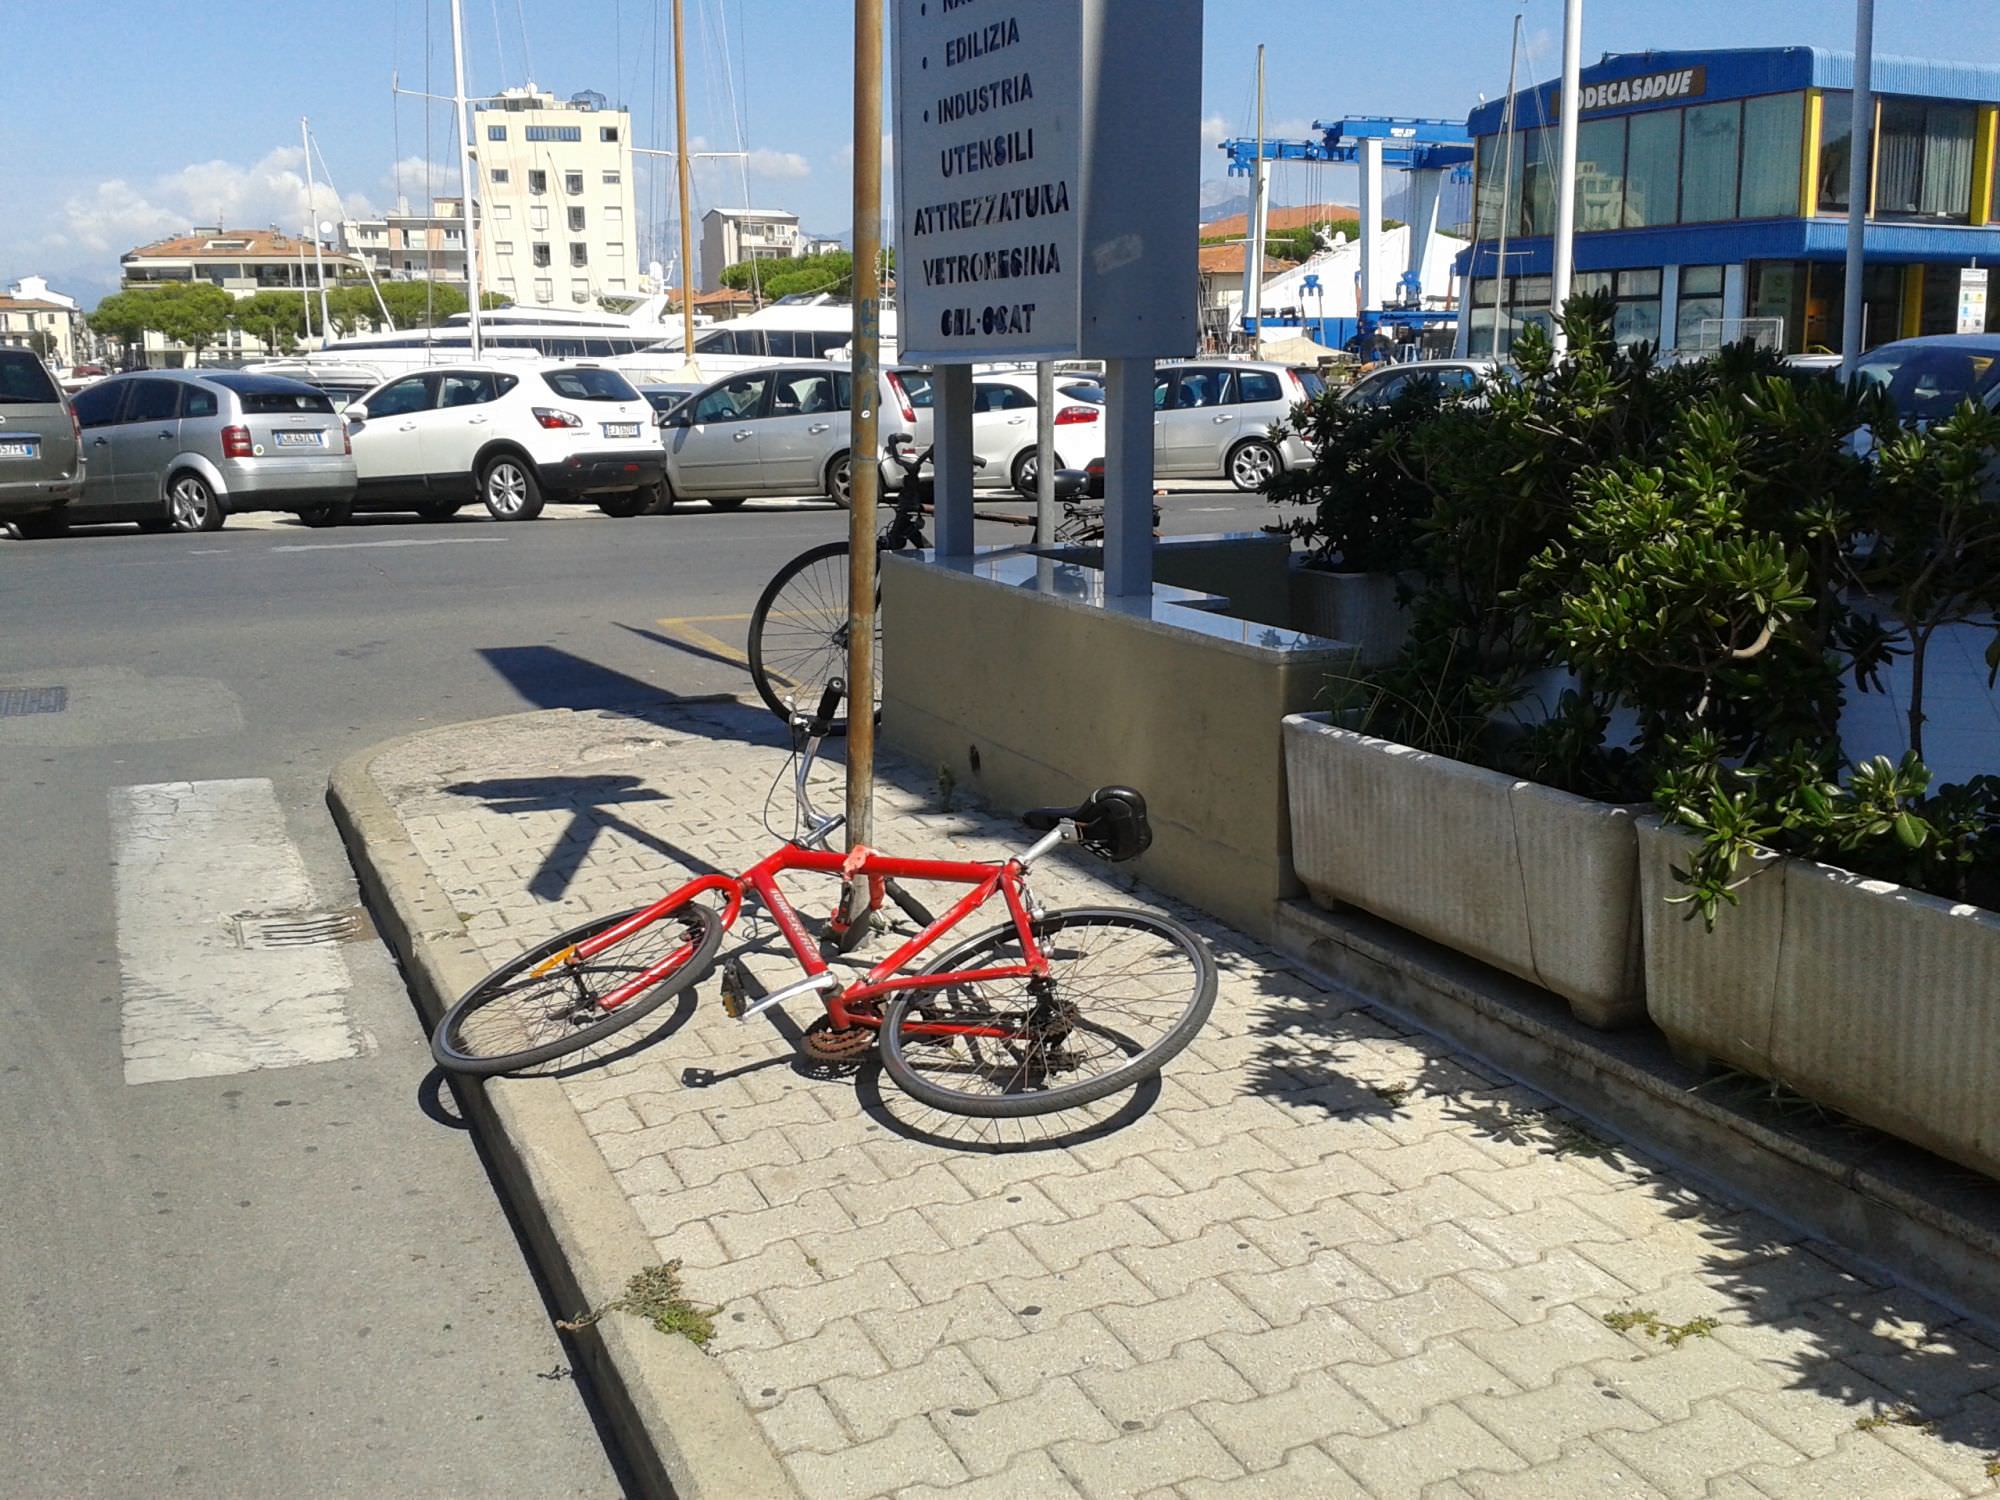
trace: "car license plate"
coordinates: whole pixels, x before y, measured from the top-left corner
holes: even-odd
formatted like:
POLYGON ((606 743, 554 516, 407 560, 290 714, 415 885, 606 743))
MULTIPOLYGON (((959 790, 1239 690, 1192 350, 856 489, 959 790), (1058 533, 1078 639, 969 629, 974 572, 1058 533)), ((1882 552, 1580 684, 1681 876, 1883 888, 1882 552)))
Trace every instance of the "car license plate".
POLYGON ((274 434, 276 446, 282 448, 323 447, 323 434, 317 430, 310 431, 278 431, 274 434))
POLYGON ((640 426, 636 423, 607 423, 603 425, 604 433, 607 438, 637 438, 640 426))
POLYGON ((13 439, 0 439, 0 458, 9 458, 36 459, 39 453, 39 440, 32 438, 17 438, 13 439))

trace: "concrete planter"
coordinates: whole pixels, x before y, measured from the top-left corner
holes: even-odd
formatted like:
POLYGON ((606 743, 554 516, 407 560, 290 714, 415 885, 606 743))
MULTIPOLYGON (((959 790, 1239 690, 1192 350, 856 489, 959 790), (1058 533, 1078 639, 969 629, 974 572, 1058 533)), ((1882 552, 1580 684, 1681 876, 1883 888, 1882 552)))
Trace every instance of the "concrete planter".
POLYGON ((1340 573, 1304 566, 1301 558, 1293 558, 1290 574, 1290 622, 1294 628, 1355 646, 1358 651, 1357 664, 1363 668, 1378 666, 1393 658, 1403 646, 1409 631, 1408 611, 1397 602, 1397 576, 1379 573, 1340 573))
POLYGON ((1295 869, 1317 903, 1356 906, 1565 997, 1580 1021, 1608 1029, 1644 1017, 1634 808, 1599 803, 1331 725, 1326 714, 1286 718, 1284 732, 1295 869))
POLYGON ((1723 909, 1712 932, 1666 899, 1681 889, 1671 872, 1693 846, 1688 834, 1648 824, 1640 832, 1648 1012, 1676 1047, 1784 1084, 1823 1104, 1991 1176, 2000 1177, 2000 915, 1804 860, 1769 856, 1738 890, 1741 905, 1723 909))

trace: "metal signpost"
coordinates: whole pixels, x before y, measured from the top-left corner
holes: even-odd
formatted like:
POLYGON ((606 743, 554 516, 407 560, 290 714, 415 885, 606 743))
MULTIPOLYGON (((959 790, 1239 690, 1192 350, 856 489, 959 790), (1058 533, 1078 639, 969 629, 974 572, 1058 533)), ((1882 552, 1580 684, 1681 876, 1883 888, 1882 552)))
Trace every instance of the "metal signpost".
MULTIPOLYGON (((876 518, 878 493, 881 224, 881 0, 857 0, 855 21, 851 408, 849 454, 849 603, 846 824, 849 849, 860 848, 871 838, 874 778, 874 647, 876 632, 876 518)), ((860 917, 867 903, 866 882, 861 882, 852 916, 860 917)))
POLYGON ((895 0, 893 45, 900 359, 938 368, 933 387, 937 553, 946 558, 972 553, 971 368, 975 362, 1100 358, 1107 367, 1105 589, 1113 596, 1150 595, 1154 359, 1192 354, 1198 331, 1193 303, 1196 245, 1184 226, 1198 217, 1202 5, 1194 0, 895 0))

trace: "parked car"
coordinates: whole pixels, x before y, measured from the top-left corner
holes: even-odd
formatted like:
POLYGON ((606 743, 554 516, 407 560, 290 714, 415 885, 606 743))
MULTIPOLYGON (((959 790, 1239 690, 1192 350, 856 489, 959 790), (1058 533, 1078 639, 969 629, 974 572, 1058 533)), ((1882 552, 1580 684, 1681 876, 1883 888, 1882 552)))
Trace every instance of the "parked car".
POLYGON ((74 412, 41 359, 29 349, 0 349, 0 526, 11 521, 23 538, 59 535, 66 527, 68 505, 81 495, 83 482, 80 434, 74 412))
POLYGON ((1907 420, 1934 421, 1949 415, 1963 400, 1970 399, 2000 411, 2000 334, 1927 336, 1886 343, 1864 353, 1855 367, 1860 380, 1883 388, 1899 414, 1907 420))
MULTIPOLYGON (((1007 372, 978 376, 973 382, 972 450, 985 464, 975 474, 975 485, 1007 486, 1024 495, 1035 494, 1039 427, 1036 375, 1007 372)), ((1064 446, 1074 456, 1102 448, 1101 405, 1086 399, 1064 397, 1058 389, 1054 420, 1057 469, 1065 467, 1064 446)))
POLYGON ((1357 380, 1340 398, 1346 404, 1360 406, 1385 405, 1420 381, 1433 381, 1444 395, 1463 395, 1476 391, 1481 381, 1497 366, 1491 358, 1469 357, 1464 359, 1417 360, 1392 365, 1373 371, 1357 380))
POLYGON ((1272 427, 1287 420, 1294 406, 1325 389, 1318 373, 1278 363, 1234 361, 1200 361, 1161 367, 1155 375, 1155 473, 1160 477, 1227 477, 1238 490, 1257 491, 1280 471, 1312 462, 1310 450, 1294 432, 1277 441, 1270 436, 1272 427))
POLYGON ((342 426, 325 393, 295 380, 236 371, 195 369, 149 371, 115 375, 92 385, 71 399, 82 436, 85 469, 83 495, 65 511, 72 524, 134 520, 145 530, 213 531, 233 512, 287 511, 305 515, 352 501, 356 467, 342 426))
MULTIPOLYGON (((352 508, 373 511, 412 510, 426 519, 442 520, 476 498, 497 521, 531 521, 550 502, 597 501, 616 513, 634 513, 662 476, 663 456, 654 435, 655 412, 619 371, 599 366, 548 361, 510 361, 503 364, 464 364, 407 374, 381 383, 345 411, 360 483, 352 508)), ((338 512, 309 518, 326 524, 346 518, 338 512)))
POLYGON ((704 388, 698 383, 646 383, 636 387, 658 414, 663 416, 691 395, 704 388))
MULTIPOLYGON (((851 496, 849 440, 852 393, 850 365, 828 361, 781 363, 716 379, 671 410, 660 422, 666 463, 667 502, 699 498, 718 510, 734 509, 752 496, 825 496, 844 508, 851 496)), ((921 407, 912 400, 912 387, 926 393, 926 382, 916 373, 886 368, 880 375, 879 410, 885 436, 892 430, 908 434, 919 448, 930 444, 931 415, 926 398, 921 407)), ((880 461, 886 489, 900 483, 900 473, 887 458, 880 461)))

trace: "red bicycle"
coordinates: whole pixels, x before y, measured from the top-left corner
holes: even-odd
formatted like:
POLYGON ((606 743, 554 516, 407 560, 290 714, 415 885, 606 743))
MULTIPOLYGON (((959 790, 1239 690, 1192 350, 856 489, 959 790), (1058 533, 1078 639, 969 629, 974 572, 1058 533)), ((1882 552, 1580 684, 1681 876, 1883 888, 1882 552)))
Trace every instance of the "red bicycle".
POLYGON ((940 1110, 983 1117, 1017 1117, 1076 1107, 1144 1082, 1193 1039, 1212 1007, 1218 985, 1214 960, 1202 938, 1174 920, 1136 909, 1095 906, 1045 912, 1031 893, 1033 864, 1065 842, 1115 861, 1131 859, 1152 842, 1143 798, 1129 787, 1102 787, 1077 807, 1035 809, 1024 820, 1043 837, 1003 863, 896 858, 865 847, 842 854, 826 846, 845 819, 815 812, 807 777, 845 691, 836 678, 812 715, 794 715, 796 816, 791 839, 740 876, 703 875, 644 907, 599 918, 548 940, 496 970, 455 1004, 436 1028, 432 1049, 442 1067, 489 1076, 542 1064, 600 1042, 701 981, 715 966, 723 938, 752 898, 771 916, 804 977, 768 991, 738 954, 725 961, 721 989, 725 1011, 740 1020, 807 995, 820 998, 826 1011, 805 1032, 803 1047, 819 1063, 856 1063, 876 1045, 887 1073, 910 1096, 940 1110), (778 881, 793 871, 839 878, 839 898, 821 934, 812 934, 778 881), (917 929, 879 961, 855 958, 852 951, 889 917, 891 904, 917 929), (1008 911, 1006 922, 926 959, 938 942, 998 895, 1008 911), (902 879, 969 887, 949 910, 935 916, 902 887, 902 879), (696 898, 719 897, 721 912, 696 898))

